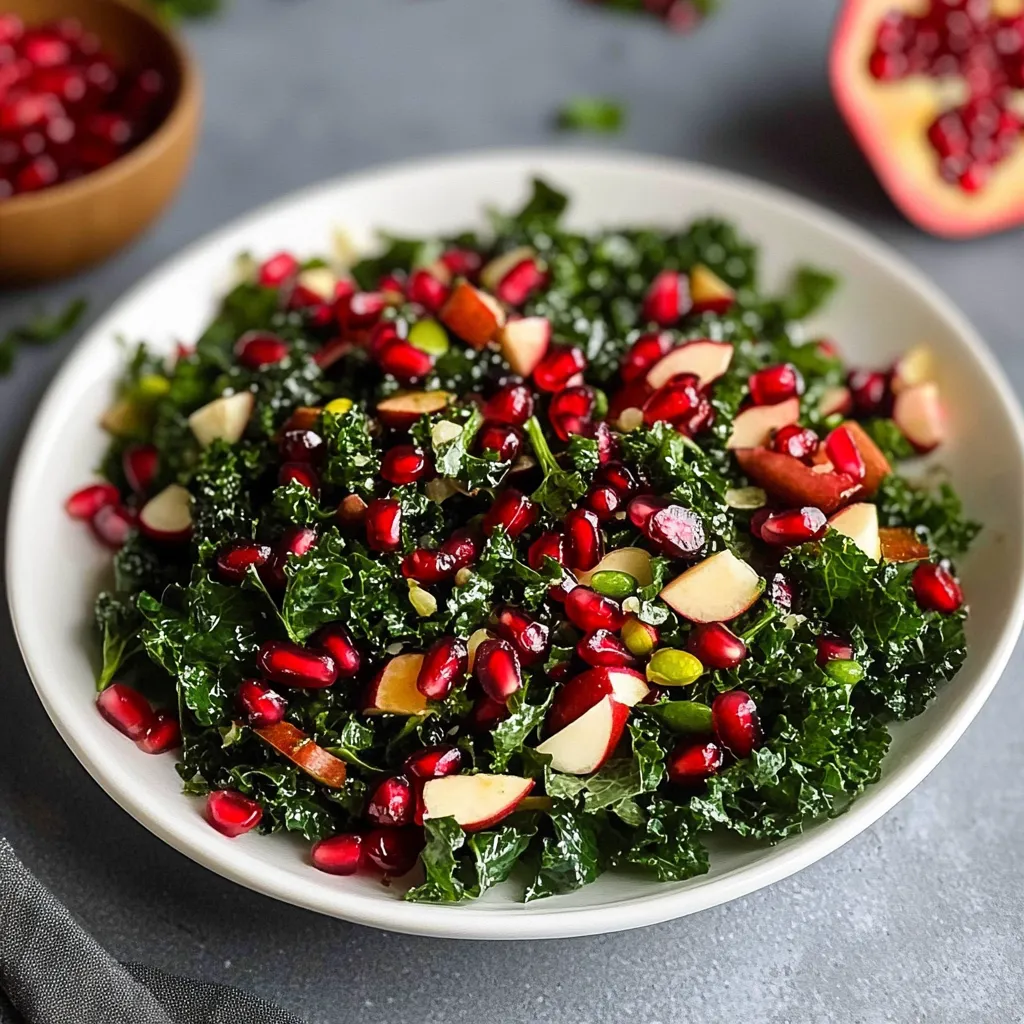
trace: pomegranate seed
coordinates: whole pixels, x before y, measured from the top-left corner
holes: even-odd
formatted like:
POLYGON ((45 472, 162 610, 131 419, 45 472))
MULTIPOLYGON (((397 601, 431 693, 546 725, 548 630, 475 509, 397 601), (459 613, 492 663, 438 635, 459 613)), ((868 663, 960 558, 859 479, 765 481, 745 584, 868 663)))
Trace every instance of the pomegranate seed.
POLYGON ((596 515, 599 521, 604 522, 611 520, 622 505, 622 499, 617 491, 608 484, 591 489, 582 501, 585 507, 596 515))
POLYGON ((587 634, 603 630, 617 632, 625 622, 625 616, 618 602, 602 595, 587 587, 577 585, 565 598, 565 612, 571 623, 587 634))
POLYGON ((390 301, 393 297, 395 301, 399 301, 404 297, 405 289, 405 274, 401 271, 397 270, 383 276, 377 281, 377 292, 386 297, 390 301))
POLYGON ((502 302, 511 306, 522 306, 533 293, 546 283, 546 275, 532 258, 527 258, 515 265, 500 281, 495 291, 496 297, 502 302))
POLYGON ((744 641, 721 623, 706 623, 695 626, 688 637, 686 649, 697 658, 707 668, 717 670, 727 670, 736 668, 748 656, 748 648, 744 641))
POLYGON ((874 78, 880 81, 893 81, 904 77, 909 69, 909 60, 902 54, 887 53, 877 50, 871 54, 869 61, 869 71, 874 78))
POLYGON ((595 402, 595 391, 587 385, 568 387, 558 393, 552 398, 548 412, 548 419, 557 436, 563 441, 568 441, 570 436, 575 433, 586 433, 590 424, 595 402))
POLYGON ((218 550, 215 561, 216 575, 224 583, 240 583, 247 577, 250 566, 258 568, 264 565, 271 556, 271 549, 268 545, 258 542, 239 539, 228 543, 218 550))
POLYGON ((368 346, 369 353, 373 359, 377 360, 380 354, 390 343, 403 340, 394 324, 389 322, 375 324, 370 331, 368 346))
POLYGON ((396 499, 377 499, 372 500, 367 507, 365 516, 367 543, 371 550, 384 553, 396 551, 401 545, 401 505, 396 499))
POLYGON ((670 505, 653 513, 646 522, 644 531, 648 538, 664 552, 672 557, 685 558, 692 558, 699 554, 705 544, 705 535, 703 522, 700 516, 690 510, 678 505, 670 505))
POLYGON ((339 621, 324 626, 314 634, 310 641, 311 646, 322 649, 328 653, 333 660, 338 678, 350 678, 358 674, 362 664, 362 656, 347 628, 339 621))
POLYGON ((718 772, 724 761, 723 749, 715 741, 701 740, 695 742, 686 740, 676 746, 669 755, 666 762, 667 772, 669 781, 677 786, 691 787, 699 785, 718 772))
POLYGON ((516 458, 522 446, 522 434, 514 427, 498 423, 484 424, 477 437, 478 444, 482 453, 492 451, 496 453, 499 461, 510 461, 516 458))
POLYGON ((269 366, 281 363, 289 354, 289 345, 285 340, 273 334, 260 331, 251 331, 242 335, 235 346, 235 355, 240 364, 253 371, 257 371, 269 366))
POLYGON ((313 527, 295 525, 288 528, 277 541, 271 559, 263 566, 257 565, 264 584, 270 588, 283 589, 286 583, 285 570, 290 556, 302 557, 316 544, 317 534, 313 527))
POLYGON ((521 672, 518 658, 513 648, 507 641, 500 639, 486 639, 478 646, 474 661, 474 674, 487 696, 498 702, 506 702, 509 696, 521 688, 522 684, 521 672))
POLYGON ((471 250, 463 249, 450 249, 441 254, 440 261, 454 277, 475 278, 482 266, 483 261, 480 254, 471 250))
POLYGON ((533 415, 534 405, 534 396, 526 384, 509 384, 497 391, 484 405, 483 414, 486 422, 514 426, 522 426, 533 415))
MULTIPOLYGON (((305 429, 286 430, 279 441, 279 449, 281 456, 286 462, 296 464, 306 464, 317 460, 325 453, 325 447, 323 438, 313 430, 305 429)), ((299 480, 308 486, 304 480, 299 480)))
POLYGON ((406 760, 404 766, 405 772, 417 779, 426 780, 443 777, 458 773, 462 765, 463 755, 458 747, 441 745, 423 749, 412 754, 406 760))
POLYGON ((791 582, 781 573, 775 573, 770 579, 767 589, 768 598, 776 607, 785 612, 790 612, 794 604, 794 591, 791 582))
POLYGON ((962 118, 957 111, 949 111, 939 116, 931 125, 928 130, 928 137, 932 145, 941 157, 959 156, 966 153, 969 145, 970 139, 962 118))
POLYGON ((70 496, 65 503, 65 510, 71 518, 79 520, 91 520, 101 508, 118 504, 120 500, 120 495, 116 487, 109 483, 99 483, 84 487, 70 496))
POLYGON ((441 546, 439 550, 444 554, 455 558, 455 571, 474 563, 480 554, 481 546, 477 536, 468 530, 456 530, 441 546))
POLYGON ((155 446, 148 444, 129 445, 124 451, 122 458, 122 466, 125 477, 133 491, 139 494, 144 494, 149 490, 158 472, 159 460, 159 455, 155 446))
POLYGON ((367 504, 361 496, 353 494, 347 496, 339 503, 336 513, 338 519, 343 526, 353 527, 363 525, 367 508, 367 504))
POLYGON ((511 643, 515 649, 521 664, 528 667, 538 662, 547 654, 549 647, 549 630, 548 626, 531 618, 523 612, 515 608, 505 607, 498 614, 496 629, 499 635, 511 643))
POLYGON ((760 370, 749 377, 748 384, 753 402, 757 406, 774 405, 803 393, 803 380, 797 369, 788 363, 773 366, 760 370))
POLYGON ((575 509, 567 514, 564 520, 566 545, 566 564, 571 570, 588 571, 597 565, 603 555, 604 543, 599 521, 597 515, 588 509, 575 509))
POLYGON ((815 454, 819 445, 819 437, 813 430, 792 424, 777 430, 772 441, 772 450, 803 460, 815 454))
POLYGON ((673 325, 692 308, 688 277, 675 271, 666 270, 659 273, 650 286, 643 301, 642 310, 642 318, 647 321, 652 321, 661 327, 668 327, 673 325))
POLYGON ((21 45, 21 55, 36 67, 43 68, 51 68, 69 64, 73 52, 67 41, 55 34, 45 30, 36 30, 24 36, 21 45))
POLYGON ((417 269, 410 275, 406 291, 408 300, 421 306, 431 313, 437 313, 447 300, 450 290, 448 286, 428 271, 423 269, 417 269))
POLYGON ((511 715, 505 702, 497 701, 485 694, 478 698, 469 714, 467 721, 469 729, 476 734, 486 734, 492 731, 500 722, 505 720, 511 715))
POLYGON ((363 838, 363 858, 388 876, 399 877, 409 872, 415 865, 424 844, 422 833, 419 829, 408 827, 404 828, 375 828, 363 838))
POLYGON ((435 357, 405 341, 398 340, 386 345, 377 358, 378 364, 383 372, 391 375, 404 384, 409 384, 424 378, 433 367, 435 357))
POLYGON ((329 837, 316 842, 311 850, 311 860, 314 867, 325 873, 344 876, 355 874, 361 866, 364 837, 356 833, 346 833, 329 837))
POLYGON ((627 384, 644 378, 649 370, 674 347, 674 339, 670 334, 660 332, 641 335, 633 344, 623 357, 620 366, 620 377, 627 384))
POLYGON ((24 166, 17 174, 15 178, 15 186, 17 191, 22 192, 36 191, 50 186, 56 183, 60 176, 60 171, 53 159, 47 155, 40 155, 24 166))
POLYGON ((622 641, 611 632, 605 629, 600 629, 583 637, 576 646, 577 655, 589 665, 596 667, 630 667, 636 665, 637 661, 622 641))
POLYGON ((572 378, 585 370, 587 364, 583 351, 577 347, 552 345, 533 372, 533 380, 540 390, 551 393, 559 392, 567 386, 572 378))
POLYGON ((914 596, 921 609, 939 612, 946 616, 959 610, 963 603, 963 593, 959 584, 949 571, 941 565, 930 563, 922 563, 914 571, 911 579, 914 596))
POLYGON ((633 409, 640 410, 653 392, 653 388, 647 384, 646 379, 639 379, 621 388, 613 394, 609 402, 609 407, 607 415, 609 421, 618 423, 626 410, 633 409))
POLYGON ((888 377, 885 373, 872 371, 854 371, 849 374, 847 382, 857 414, 864 417, 884 415, 890 397, 889 390, 890 386, 888 377))
POLYGON ((424 657, 417 680, 417 689, 430 700, 443 700, 451 691, 456 681, 467 674, 468 657, 466 644, 461 639, 454 637, 442 637, 429 648, 424 657))
POLYGON ((267 641, 262 644, 257 655, 257 663, 261 672, 269 679, 281 685, 300 688, 324 688, 333 685, 338 677, 338 668, 332 655, 325 650, 311 650, 287 641, 267 641))
POLYGON ((182 745, 182 736, 178 716, 167 711, 162 710, 155 713, 154 720, 143 736, 136 741, 136 745, 146 754, 160 754, 178 748, 182 745))
POLYGON ((371 821, 380 826, 398 827, 409 824, 412 820, 414 808, 413 792, 408 780, 400 776, 395 776, 382 781, 371 796, 366 809, 366 815, 371 821))
POLYGON ((534 569, 538 571, 543 568, 545 558, 553 558, 560 566, 565 566, 564 540, 562 534, 549 531, 544 533, 529 546, 527 557, 528 564, 534 569))
POLYGON ((274 724, 284 719, 288 706, 287 701, 276 692, 259 680, 251 679, 242 682, 239 688, 238 695, 239 704, 247 716, 249 724, 255 727, 262 727, 274 724))
POLYGON ((432 472, 432 465, 422 450, 412 445, 401 445, 388 449, 383 458, 380 473, 384 480, 395 485, 401 485, 413 483, 423 478, 432 472))
POLYGON ((208 822, 220 833, 230 838, 235 838, 250 831, 258 825, 262 818, 262 809, 257 802, 246 797, 237 791, 224 789, 211 792, 207 797, 206 812, 208 822))
POLYGON ((825 438, 825 452, 837 471, 848 475, 858 482, 863 480, 866 475, 866 466, 855 441, 848 428, 844 427, 838 427, 825 438))
MULTIPOLYGON (((389 304, 388 296, 379 292, 359 292, 343 295, 337 300, 335 310, 340 327, 344 330, 359 330, 373 327, 389 304)), ((401 293, 401 284, 395 290, 401 293)))
POLYGON ((769 544, 784 546, 792 546, 819 539, 824 534, 827 527, 827 517, 816 507, 807 506, 799 509, 770 514, 759 527, 762 540, 769 544))
POLYGON ((426 584, 438 583, 451 578, 458 569, 456 558, 440 550, 433 550, 418 548, 406 555, 402 560, 401 571, 405 577, 426 584))
POLYGON ((97 539, 105 545, 115 550, 119 549, 127 540, 135 525, 134 517, 128 508, 119 504, 108 504, 99 508, 90 521, 90 526, 97 539))
POLYGON ((611 487, 624 499, 629 497, 637 491, 639 484, 635 471, 621 462, 612 461, 599 466, 593 478, 595 483, 603 484, 611 487))
POLYGON ((670 502, 666 499, 650 495, 641 495, 631 501, 627 509, 627 513, 630 520, 636 528, 645 531, 650 519, 656 512, 669 506, 670 502))
POLYGON ((686 425, 694 413, 701 410, 702 397, 698 387, 698 378, 690 374, 678 374, 651 395, 643 405, 644 424, 649 427, 660 421, 666 421, 677 427, 686 425))
POLYGON ((748 693, 740 690, 733 690, 717 695, 712 704, 712 719, 715 732, 720 742, 737 758, 746 758, 759 745, 761 737, 760 726, 756 705, 748 693))
POLYGON ((533 502, 519 491, 511 488, 506 488, 497 494, 491 508, 483 520, 483 531, 489 536, 499 527, 503 527, 510 537, 515 538, 536 520, 538 512, 533 502))
POLYGON ((772 513, 770 509, 766 508, 760 508, 753 512, 750 523, 750 531, 752 535, 759 540, 765 540, 761 532, 761 528, 765 522, 772 513))
POLYGON ((823 634, 817 638, 817 651, 816 662, 820 667, 834 660, 852 660, 855 655, 851 644, 832 635, 823 634))
POLYGON ((289 253, 281 252, 265 261, 260 267, 258 273, 258 281, 261 286, 279 288, 297 275, 300 265, 297 259, 289 253))
POLYGON ((156 721, 156 717, 147 699, 138 691, 124 684, 116 682, 103 689, 96 699, 97 709, 103 718, 130 739, 137 741, 143 738, 156 721))
POLYGON ((297 462, 286 462, 280 467, 278 475, 278 483, 283 486, 295 482, 310 491, 315 495, 319 493, 319 477, 316 471, 309 465, 297 462))

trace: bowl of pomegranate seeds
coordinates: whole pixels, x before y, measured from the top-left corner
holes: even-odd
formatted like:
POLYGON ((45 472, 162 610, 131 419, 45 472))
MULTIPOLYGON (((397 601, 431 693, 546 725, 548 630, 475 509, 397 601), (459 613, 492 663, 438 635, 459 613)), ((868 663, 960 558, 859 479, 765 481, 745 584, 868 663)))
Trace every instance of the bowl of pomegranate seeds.
POLYGON ((21 0, 0 3, 0 282, 31 282, 64 276, 107 257, 133 239, 159 215, 180 186, 193 154, 200 109, 198 78, 176 35, 146 5, 123 0, 68 0, 44 4, 21 0))
POLYGON ((982 342, 946 300, 894 255, 853 227, 776 190, 705 169, 647 158, 515 152, 416 164, 335 182, 242 220, 151 277, 88 337, 46 396, 23 452, 9 514, 8 569, 12 617, 36 688, 62 734, 103 787, 157 835, 212 869, 263 892, 332 915, 400 931, 463 937, 526 938, 608 932, 687 914, 751 891, 817 860, 865 828, 916 785, 954 743, 994 686, 1022 624, 1024 462, 1020 411, 982 342), (215 290, 240 251, 234 287, 215 290), (127 352, 114 338, 148 339, 127 352), (351 244, 331 249, 341 224, 351 244))

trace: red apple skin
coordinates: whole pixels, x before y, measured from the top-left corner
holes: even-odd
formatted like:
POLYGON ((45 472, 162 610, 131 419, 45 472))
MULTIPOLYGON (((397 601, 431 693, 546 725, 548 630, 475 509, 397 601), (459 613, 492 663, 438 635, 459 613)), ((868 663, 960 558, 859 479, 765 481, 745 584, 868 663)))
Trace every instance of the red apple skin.
POLYGON ((622 672, 642 682, 647 682, 642 673, 626 668, 609 669, 605 667, 597 667, 586 671, 568 681, 559 688, 546 718, 545 735, 550 736, 561 730, 580 717, 607 696, 615 697, 611 672, 622 672))
POLYGON ((475 349, 482 349, 495 337, 505 321, 504 312, 495 300, 463 280, 454 289, 439 314, 440 321, 460 338, 475 349))
MULTIPOLYGON (((613 754, 621 739, 630 713, 630 708, 616 700, 609 694, 596 703, 590 710, 604 702, 609 705, 610 711, 609 730, 604 748, 595 762, 590 766, 587 775, 599 770, 613 754)), ((561 729, 547 737, 546 743, 557 737, 561 729)), ((575 722, 569 722, 570 727, 575 722)))
POLYGON ((775 500, 787 507, 815 506, 828 516, 855 499, 863 490, 852 477, 836 472, 820 473, 792 456, 762 448, 734 450, 740 469, 756 484, 761 487, 775 500))
POLYGON ((882 482, 892 471, 889 462, 875 443, 856 421, 846 421, 841 425, 846 428, 857 448, 865 465, 865 476, 861 484, 861 494, 868 497, 874 496, 882 482))
POLYGON ((396 429, 409 429, 423 414, 440 411, 448 405, 452 397, 449 393, 442 391, 414 392, 402 395, 394 395, 379 402, 376 408, 377 416, 384 425, 396 429))
MULTIPOLYGON (((534 780, 530 779, 520 795, 510 804, 498 810, 489 817, 461 825, 462 829, 467 832, 483 830, 495 824, 514 812, 520 804, 532 790, 535 784, 534 780)), ((443 781, 441 778, 434 780, 428 780, 425 786, 429 786, 433 783, 443 781)), ((453 779, 456 776, 448 776, 453 779)))

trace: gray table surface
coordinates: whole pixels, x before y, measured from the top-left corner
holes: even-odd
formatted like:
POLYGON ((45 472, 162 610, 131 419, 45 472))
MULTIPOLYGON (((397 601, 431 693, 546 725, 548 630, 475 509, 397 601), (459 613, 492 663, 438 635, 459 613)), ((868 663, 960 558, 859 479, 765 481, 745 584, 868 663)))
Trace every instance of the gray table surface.
MULTIPOLYGON (((0 827, 32 868, 116 956, 248 988, 315 1022, 469 1021, 474 1022, 749 1022, 1016 1021, 1024 1018, 1023 854, 1021 652, 967 735, 924 783, 883 820, 826 860, 763 892, 691 918, 625 934, 545 943, 453 943, 386 934, 337 922, 260 897, 207 872, 155 839, 104 795, 62 744, 35 697, 5 617, 0 632, 3 708, 0 718, 0 827)), ((206 231, 268 200, 331 175, 401 158, 483 147, 560 142, 550 128, 551 113, 568 95, 608 93, 629 105, 630 126, 607 145, 696 159, 761 177, 823 202, 887 239, 941 284, 987 337, 1019 391, 1024 385, 1024 350, 1020 346, 1024 246, 1021 231, 957 245, 922 236, 896 214, 846 135, 828 97, 824 58, 837 3, 820 0, 733 0, 693 38, 676 38, 645 21, 617 17, 569 0, 236 0, 225 17, 187 29, 206 73, 208 109, 198 162, 183 193, 167 217, 135 248, 85 277, 38 292, 0 296, 0 329, 39 303, 87 292, 93 319, 146 272, 206 231)), ((5 491, 24 430, 46 384, 73 342, 23 354, 15 375, 0 382, 0 485, 5 491)))

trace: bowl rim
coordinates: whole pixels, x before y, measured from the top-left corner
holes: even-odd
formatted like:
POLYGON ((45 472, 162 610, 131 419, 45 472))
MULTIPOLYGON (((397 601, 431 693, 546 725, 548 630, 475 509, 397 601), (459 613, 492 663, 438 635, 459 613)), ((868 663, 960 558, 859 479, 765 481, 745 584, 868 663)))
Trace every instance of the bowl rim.
MULTIPOLYGON (((14 579, 16 543, 24 521, 31 522, 32 498, 28 488, 32 450, 46 437, 46 407, 58 399, 75 361, 70 359, 49 387, 37 410, 21 451, 12 484, 6 543, 8 600, 15 634, 33 683, 47 712, 68 746, 102 788, 130 814, 175 849, 221 875, 258 892, 330 916, 398 932, 445 938, 504 939, 564 938, 607 933, 658 923, 725 903, 794 874, 842 846, 891 809, 938 764, 978 713, 1004 670, 1024 621, 1024 577, 1018 578, 1001 633, 954 716, 933 731, 921 751, 890 769, 840 816, 801 836, 766 849, 752 862, 713 877, 697 876, 676 892, 653 891, 608 905, 568 907, 545 901, 522 914, 520 904, 441 906, 393 901, 331 887, 318 878, 291 876, 240 847, 230 851, 213 831, 197 837, 164 820, 137 792, 132 774, 108 759, 106 745, 90 750, 63 713, 60 699, 51 700, 26 644, 14 579)), ((1024 474, 1024 417, 1003 372, 974 328, 942 292, 892 248, 844 218, 776 186, 700 164, 637 153, 540 147, 487 150, 401 161, 331 179, 297 191, 247 213, 193 243, 144 277, 88 332, 91 339, 110 334, 122 306, 134 301, 164 275, 180 269, 207 248, 224 242, 251 221, 347 187, 376 184, 390 176, 473 169, 482 175, 499 165, 554 175, 589 169, 675 174, 691 181, 706 181, 725 196, 750 194, 789 217, 828 230, 901 283, 948 324, 965 347, 970 347, 1010 424, 1017 467, 1024 474)))
POLYGON ((115 187, 144 166, 164 155, 179 134, 187 128, 195 111, 201 103, 201 76, 197 65, 178 30, 159 14, 155 8, 148 8, 135 0, 103 0, 103 2, 125 9, 149 25, 167 42, 179 75, 179 90, 172 107, 153 133, 136 146, 104 167, 71 181, 63 182, 35 191, 15 194, 0 202, 0 222, 5 215, 36 213, 46 208, 77 201, 98 188, 115 187))

